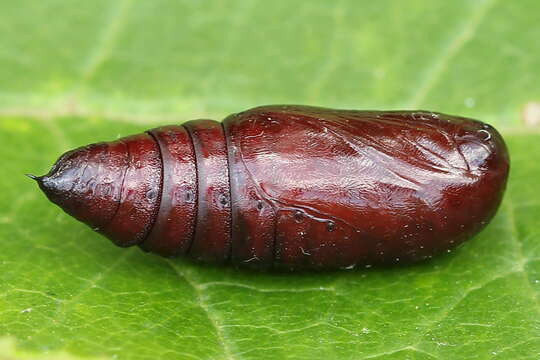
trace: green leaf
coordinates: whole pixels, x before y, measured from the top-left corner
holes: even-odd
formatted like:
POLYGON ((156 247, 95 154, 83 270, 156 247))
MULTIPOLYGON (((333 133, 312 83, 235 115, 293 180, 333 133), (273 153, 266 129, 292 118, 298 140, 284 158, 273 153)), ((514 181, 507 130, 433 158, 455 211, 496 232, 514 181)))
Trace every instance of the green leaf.
POLYGON ((381 1, 216 1, 4 1, 0 1, 0 171, 0 359, 94 358, 121 359, 538 359, 540 352, 540 160, 540 131, 522 124, 536 122, 534 114, 522 110, 529 104, 540 101, 540 51, 539 2, 531 0, 381 1), (479 118, 500 128, 508 143, 512 159, 511 179, 504 203, 495 219, 479 236, 452 253, 416 266, 319 273, 284 274, 249 272, 230 268, 201 266, 179 259, 167 260, 132 249, 119 249, 49 203, 24 173, 44 173, 59 154, 76 146, 138 132, 156 125, 203 117, 221 119, 229 113, 268 103, 297 103, 361 109, 421 108, 479 118))
POLYGON ((63 351, 46 351, 39 353, 23 351, 16 349, 15 342, 12 338, 0 337, 0 360, 7 360, 17 359, 26 360, 83 360, 81 359, 90 360, 103 360, 107 358, 103 357, 98 357, 100 358, 92 357, 93 358, 75 356, 71 354, 67 353, 63 351))

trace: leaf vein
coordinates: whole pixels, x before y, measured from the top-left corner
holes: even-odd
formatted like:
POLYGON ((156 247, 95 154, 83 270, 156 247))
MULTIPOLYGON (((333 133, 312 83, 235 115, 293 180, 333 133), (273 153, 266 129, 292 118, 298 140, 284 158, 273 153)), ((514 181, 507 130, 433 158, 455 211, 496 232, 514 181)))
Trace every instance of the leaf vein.
POLYGON ((227 360, 233 360, 234 358, 231 350, 226 340, 226 337, 223 330, 223 327, 216 316, 214 316, 206 300, 206 297, 203 292, 204 288, 199 285, 184 273, 179 270, 170 260, 166 260, 166 263, 172 268, 174 272, 179 278, 183 280, 194 290, 197 300, 197 302, 206 315, 207 318, 216 331, 217 339, 223 350, 224 355, 227 360))
POLYGON ((117 38, 124 22, 132 1, 133 0, 121 0, 123 1, 111 2, 112 6, 109 13, 109 18, 100 35, 98 36, 96 46, 89 56, 87 57, 87 61, 83 64, 81 80, 85 82, 91 79, 110 54, 116 43, 117 38))
POLYGON ((457 34, 439 54, 439 56, 435 57, 432 65, 426 71, 417 87, 418 90, 414 93, 412 97, 407 103, 408 108, 415 109, 421 106, 426 97, 440 80, 447 70, 450 63, 463 48, 474 36, 478 27, 482 22, 490 9, 495 4, 496 0, 486 0, 473 11, 470 12, 471 15, 467 21, 463 22, 460 29, 454 32, 457 34))
POLYGON ((517 253, 519 260, 518 266, 524 282, 525 282, 525 287, 535 305, 536 312, 540 315, 540 298, 531 285, 531 279, 529 274, 527 271, 527 264, 532 261, 526 257, 523 250, 523 244, 520 240, 515 216, 515 207, 510 193, 509 191, 506 195, 505 203, 507 207, 509 225, 510 227, 510 235, 512 240, 516 246, 517 253))
POLYGON ((82 294, 83 295, 95 287, 96 284, 102 280, 129 257, 135 253, 131 251, 124 251, 104 272, 99 272, 83 286, 79 290, 74 296, 67 300, 62 300, 58 301, 58 305, 55 314, 51 318, 53 319, 49 325, 43 327, 37 334, 45 333, 51 328, 57 325, 61 325, 61 321, 67 312, 70 305, 74 303, 81 298, 82 294))

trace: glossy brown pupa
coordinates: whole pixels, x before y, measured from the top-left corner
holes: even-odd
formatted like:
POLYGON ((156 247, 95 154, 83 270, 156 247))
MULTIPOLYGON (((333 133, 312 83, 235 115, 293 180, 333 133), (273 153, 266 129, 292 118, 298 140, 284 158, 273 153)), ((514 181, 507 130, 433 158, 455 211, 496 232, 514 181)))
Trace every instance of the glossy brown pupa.
POLYGON ((480 231, 494 215, 502 199, 509 170, 509 157, 503 139, 493 127, 476 120, 424 111, 370 111, 340 110, 303 106, 263 106, 228 116, 222 123, 211 120, 193 120, 180 125, 165 126, 114 141, 93 144, 65 153, 47 175, 35 178, 49 199, 70 214, 123 247, 137 245, 145 250, 169 257, 183 255, 212 263, 229 263, 264 268, 337 268, 418 261, 453 248, 480 231))

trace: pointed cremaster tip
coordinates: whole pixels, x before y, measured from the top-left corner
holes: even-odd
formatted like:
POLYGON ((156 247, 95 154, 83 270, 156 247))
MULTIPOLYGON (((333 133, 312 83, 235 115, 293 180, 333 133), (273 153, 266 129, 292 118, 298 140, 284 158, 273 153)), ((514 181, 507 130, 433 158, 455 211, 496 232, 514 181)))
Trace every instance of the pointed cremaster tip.
POLYGON ((29 178, 30 178, 36 181, 40 181, 43 176, 38 176, 31 174, 23 174, 26 176, 29 178))
POLYGON ((35 179, 40 188, 48 198, 66 212, 94 229, 104 229, 115 215, 120 202, 123 176, 127 165, 127 148, 123 142, 112 142, 92 144, 69 151, 61 156, 46 175, 39 177, 29 174, 30 178, 35 179))

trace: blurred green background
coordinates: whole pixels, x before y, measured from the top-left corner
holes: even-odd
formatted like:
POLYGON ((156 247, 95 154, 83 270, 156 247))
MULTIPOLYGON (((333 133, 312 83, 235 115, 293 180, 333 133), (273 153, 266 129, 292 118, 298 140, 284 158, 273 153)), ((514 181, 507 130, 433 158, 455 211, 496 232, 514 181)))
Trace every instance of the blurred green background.
POLYGON ((0 340, 0 359, 324 359, 539 359, 540 353, 540 185, 540 104, 540 2, 531 0, 289 1, 282 0, 134 1, 4 1, 0 1, 0 340), (512 158, 512 173, 505 201, 493 223, 472 241, 451 254, 417 266, 393 269, 360 269, 345 272, 310 274, 269 274, 201 266, 179 260, 166 260, 131 249, 118 249, 54 207, 22 173, 44 173, 60 153, 76 146, 135 133, 153 126, 204 117, 216 119, 260 104, 293 103, 353 109, 425 109, 478 118, 497 127, 507 139, 512 158))

